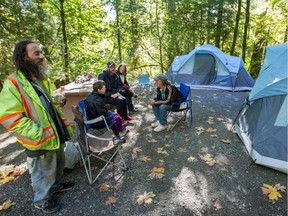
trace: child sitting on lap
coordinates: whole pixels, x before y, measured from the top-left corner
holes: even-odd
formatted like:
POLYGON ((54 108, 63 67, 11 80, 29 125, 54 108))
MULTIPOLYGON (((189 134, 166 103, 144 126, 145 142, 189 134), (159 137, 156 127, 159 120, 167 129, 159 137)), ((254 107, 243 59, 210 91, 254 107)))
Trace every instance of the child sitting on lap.
MULTIPOLYGON (((123 122, 122 119, 118 114, 108 111, 105 106, 105 96, 106 86, 104 81, 100 80, 97 80, 93 85, 93 91, 86 97, 85 101, 87 108, 87 113, 88 117, 90 120, 98 117, 102 115, 104 116, 106 120, 108 125, 112 127, 111 128, 115 135, 119 135, 119 132, 122 132, 125 128, 122 122, 123 122)), ((97 128, 105 126, 104 122, 100 122, 98 123, 94 124, 93 123, 92 128, 97 128)))

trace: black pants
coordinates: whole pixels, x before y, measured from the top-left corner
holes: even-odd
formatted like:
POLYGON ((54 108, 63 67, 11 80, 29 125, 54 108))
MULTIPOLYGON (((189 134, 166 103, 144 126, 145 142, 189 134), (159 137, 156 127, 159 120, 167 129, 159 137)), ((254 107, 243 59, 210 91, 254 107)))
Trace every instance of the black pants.
POLYGON ((127 105, 126 98, 119 99, 119 98, 106 97, 105 99, 105 103, 107 104, 111 104, 115 105, 117 109, 117 113, 125 120, 127 119, 127 105))
POLYGON ((133 94, 131 92, 127 92, 127 91, 125 92, 120 92, 120 94, 126 98, 128 109, 130 111, 134 110, 134 106, 132 102, 132 100, 133 94))

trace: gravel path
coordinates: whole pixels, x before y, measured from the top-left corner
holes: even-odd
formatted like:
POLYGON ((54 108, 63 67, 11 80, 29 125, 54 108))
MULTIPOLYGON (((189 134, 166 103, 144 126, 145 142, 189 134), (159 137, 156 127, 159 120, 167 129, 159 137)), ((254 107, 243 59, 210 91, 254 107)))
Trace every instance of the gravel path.
MULTIPOLYGON (((232 123, 248 93, 244 92, 229 92, 206 90, 192 90, 193 108, 193 128, 189 128, 183 122, 176 126, 172 132, 165 132, 156 133, 151 130, 150 125, 153 121, 153 114, 151 108, 147 107, 147 100, 154 94, 145 88, 135 102, 136 106, 142 111, 138 114, 134 115, 134 119, 128 127, 130 131, 127 142, 122 146, 123 154, 129 170, 121 175, 111 178, 112 168, 103 177, 100 181, 90 185, 87 180, 83 167, 78 164, 74 169, 65 172, 64 181, 75 181, 75 187, 70 191, 60 194, 56 197, 61 204, 63 208, 54 215, 117 215, 121 216, 136 215, 234 215, 287 215, 287 192, 281 192, 283 197, 274 203, 270 202, 267 196, 262 194, 261 187, 263 183, 274 185, 278 183, 287 186, 287 175, 256 164, 251 165, 252 160, 248 154, 244 145, 240 140, 235 132, 230 131, 232 123), (136 201, 138 196, 146 192, 152 192, 156 195, 151 204, 138 205, 136 201), (165 169, 162 179, 150 179, 149 174, 152 167, 161 167, 165 169), (208 153, 216 162, 211 167, 200 158, 208 153), (105 205, 106 200, 114 195, 117 199, 115 204, 105 205), (103 184, 108 184, 111 188, 106 192, 100 192, 99 187, 103 184), (142 151, 133 154, 134 147, 140 147, 142 151), (151 160, 146 162, 142 161, 143 156, 149 156, 151 160), (226 145, 220 140, 227 140, 232 142, 226 145)), ((26 171, 14 181, 0 186, 0 203, 10 199, 17 204, 1 214, 3 215, 42 215, 41 211, 34 208, 32 204, 33 195, 28 172, 26 171)), ((0 132, 0 165, 7 164, 19 165, 25 162, 25 156, 21 147, 9 133, 5 132, 1 125, 0 132)))

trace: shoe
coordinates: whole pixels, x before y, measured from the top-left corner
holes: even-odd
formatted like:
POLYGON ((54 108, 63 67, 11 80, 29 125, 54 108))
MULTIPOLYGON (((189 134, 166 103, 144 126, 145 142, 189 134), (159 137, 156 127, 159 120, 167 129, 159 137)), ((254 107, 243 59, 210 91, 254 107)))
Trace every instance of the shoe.
POLYGON ((56 189, 54 190, 54 194, 67 191, 71 189, 73 189, 71 188, 75 185, 74 184, 73 182, 64 182, 59 184, 61 185, 56 189))
POLYGON ((132 120, 134 119, 130 116, 127 116, 125 120, 128 121, 132 120))
POLYGON ((167 125, 164 126, 160 124, 154 129, 155 132, 159 132, 164 130, 167 129, 167 125))
POLYGON ((134 113, 139 112, 139 110, 135 108, 133 110, 129 110, 130 113, 134 113))
POLYGON ((160 123, 161 122, 157 121, 156 122, 151 124, 151 126, 152 128, 156 128, 160 123))
POLYGON ((61 207, 59 203, 56 202, 58 201, 51 199, 47 200, 45 200, 45 201, 38 204, 39 203, 34 203, 34 207, 41 210, 45 213, 51 214, 57 212, 60 208, 61 207))

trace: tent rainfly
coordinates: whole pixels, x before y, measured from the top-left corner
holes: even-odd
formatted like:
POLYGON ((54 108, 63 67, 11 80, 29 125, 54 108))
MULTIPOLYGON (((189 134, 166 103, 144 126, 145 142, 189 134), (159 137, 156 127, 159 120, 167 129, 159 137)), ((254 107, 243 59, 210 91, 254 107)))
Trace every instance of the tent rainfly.
POLYGON ((288 43, 287 43, 266 47, 266 55, 258 77, 252 90, 249 95, 247 102, 244 104, 235 121, 235 128, 239 136, 245 145, 250 155, 255 162, 255 163, 263 165, 283 172, 288 174, 287 151, 287 134, 288 126, 287 113, 288 101, 287 97, 288 91, 287 85, 288 79, 287 60, 287 51, 288 43))
POLYGON ((207 88, 214 88, 226 90, 236 91, 247 90, 251 90, 255 82, 247 71, 244 66, 243 60, 239 57, 234 56, 230 56, 224 53, 216 47, 208 44, 199 47, 191 51, 189 54, 181 56, 176 56, 173 61, 171 66, 166 74, 173 84, 177 84, 182 83, 196 87, 207 88))

